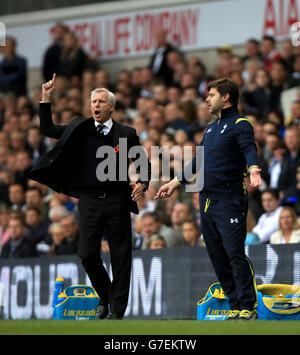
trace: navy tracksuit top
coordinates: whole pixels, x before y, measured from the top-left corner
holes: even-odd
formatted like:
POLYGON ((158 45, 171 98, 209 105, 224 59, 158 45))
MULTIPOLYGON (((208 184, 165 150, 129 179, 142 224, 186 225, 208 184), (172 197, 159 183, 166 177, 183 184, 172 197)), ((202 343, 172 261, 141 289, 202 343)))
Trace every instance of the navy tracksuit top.
MULTIPOLYGON (((204 147, 204 185, 200 195, 206 195, 212 199, 216 199, 224 197, 230 197, 234 194, 246 194, 244 183, 244 179, 247 167, 250 168, 257 165, 257 153, 252 124, 247 118, 240 116, 236 106, 231 106, 221 111, 221 117, 216 119, 208 125, 202 141, 200 145, 204 147)), ((188 182, 186 181, 184 171, 176 177, 180 182, 184 184, 188 182)), ((191 164, 194 173, 196 171, 195 156, 191 164)))

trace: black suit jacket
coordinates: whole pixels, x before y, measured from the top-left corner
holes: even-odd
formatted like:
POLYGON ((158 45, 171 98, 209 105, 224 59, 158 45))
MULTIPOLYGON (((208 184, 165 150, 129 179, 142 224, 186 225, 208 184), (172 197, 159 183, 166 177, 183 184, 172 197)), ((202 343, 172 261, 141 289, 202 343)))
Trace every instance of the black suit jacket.
MULTIPOLYGON (((156 78, 161 79, 165 84, 170 85, 173 83, 173 77, 174 73, 172 69, 168 67, 167 59, 168 53, 172 51, 177 50, 176 48, 169 44, 167 44, 163 53, 163 58, 161 64, 157 73, 155 74, 156 78)), ((150 60, 150 68, 153 70, 154 63, 157 52, 157 49, 154 54, 152 56, 150 60)))
POLYGON ((11 249, 11 241, 9 240, 3 245, 1 253, 1 258, 11 258, 9 257, 16 258, 25 258, 38 256, 34 245, 24 236, 21 240, 19 244, 15 249, 13 252, 11 249))
MULTIPOLYGON (((80 143, 80 128, 91 118, 83 118, 81 117, 73 119, 69 125, 54 125, 52 121, 51 108, 51 103, 41 103, 39 112, 40 118, 40 125, 41 133, 49 137, 59 139, 54 148, 42 156, 37 163, 29 173, 29 178, 39 182, 48 186, 55 191, 61 193, 78 198, 85 193, 86 188, 77 176, 76 172, 77 158, 74 147, 78 147, 80 143)), ((119 143, 119 138, 127 138, 127 156, 130 148, 134 146, 140 145, 139 139, 136 133, 135 129, 118 123, 113 121, 114 128, 113 133, 113 144, 115 148, 119 143)), ((129 179, 127 181, 127 197, 129 210, 134 213, 138 214, 138 210, 137 203, 132 200, 131 196, 132 190, 129 179)), ((151 165, 145 153, 145 158, 148 164, 148 180, 143 182, 148 186, 151 176, 151 165)))
POLYGON ((296 189, 297 181, 296 177, 297 169, 297 168, 300 164, 300 150, 298 153, 296 157, 292 158, 290 153, 288 150, 283 156, 283 157, 281 165, 281 171, 278 182, 278 190, 283 192, 284 196, 284 198, 292 197, 297 195, 297 187, 296 189))

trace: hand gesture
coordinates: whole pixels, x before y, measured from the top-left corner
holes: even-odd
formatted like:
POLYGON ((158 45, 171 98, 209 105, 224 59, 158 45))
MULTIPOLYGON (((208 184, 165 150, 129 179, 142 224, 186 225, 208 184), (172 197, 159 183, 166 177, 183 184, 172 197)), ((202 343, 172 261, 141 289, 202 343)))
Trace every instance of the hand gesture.
POLYGON ((250 169, 250 187, 255 188, 257 188, 262 185, 262 181, 260 173, 261 173, 262 169, 261 169, 257 167, 254 167, 250 169))
POLYGON ((162 186, 161 187, 158 192, 154 198, 155 199, 164 199, 170 197, 176 188, 180 185, 179 181, 175 178, 168 183, 162 186))
POLYGON ((133 201, 135 201, 139 200, 142 196, 144 187, 143 184, 139 183, 130 183, 131 186, 133 190, 131 196, 133 201))
POLYGON ((42 102, 49 102, 51 101, 51 97, 53 93, 55 90, 55 83, 56 75, 54 72, 53 77, 50 81, 49 81, 43 84, 42 87, 42 102))

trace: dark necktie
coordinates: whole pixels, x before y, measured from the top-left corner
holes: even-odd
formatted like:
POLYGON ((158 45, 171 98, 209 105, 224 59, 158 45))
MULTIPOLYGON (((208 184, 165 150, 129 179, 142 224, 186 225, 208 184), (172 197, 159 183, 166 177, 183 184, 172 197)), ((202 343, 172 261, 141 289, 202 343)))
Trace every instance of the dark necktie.
POLYGON ((104 135, 103 129, 104 131, 104 125, 102 124, 98 124, 96 128, 99 135, 104 135))

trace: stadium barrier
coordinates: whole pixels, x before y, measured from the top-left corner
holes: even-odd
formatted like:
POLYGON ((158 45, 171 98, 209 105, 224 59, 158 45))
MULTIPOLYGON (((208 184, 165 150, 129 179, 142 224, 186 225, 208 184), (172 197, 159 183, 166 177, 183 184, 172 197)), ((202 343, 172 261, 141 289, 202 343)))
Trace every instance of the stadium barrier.
MULTIPOLYGON (((206 293, 209 286, 217 281, 205 248, 180 247, 165 249, 133 252, 132 274, 129 300, 125 318, 164 319, 197 319, 197 303, 206 293)), ((56 277, 60 275, 65 279, 65 287, 78 284, 91 285, 78 257, 74 256, 41 257, 24 259, 0 259, 0 288, 5 292, 0 296, 1 319, 51 319, 53 311, 52 304, 56 277)), ((257 284, 281 284, 300 285, 300 244, 292 244, 288 245, 256 245, 246 246, 246 254, 250 257, 255 271, 257 284)), ((103 261, 111 276, 109 254, 103 254, 103 261)))
MULTIPOLYGON (((300 287, 295 285, 277 284, 264 284, 262 285, 258 285, 257 298, 257 318, 261 320, 300 320, 300 287)), ((230 310, 230 306, 228 300, 219 282, 217 282, 210 286, 204 298, 197 303, 197 320, 226 320, 230 310)))

